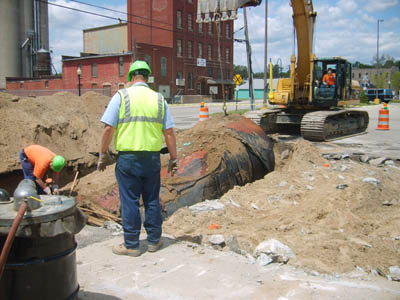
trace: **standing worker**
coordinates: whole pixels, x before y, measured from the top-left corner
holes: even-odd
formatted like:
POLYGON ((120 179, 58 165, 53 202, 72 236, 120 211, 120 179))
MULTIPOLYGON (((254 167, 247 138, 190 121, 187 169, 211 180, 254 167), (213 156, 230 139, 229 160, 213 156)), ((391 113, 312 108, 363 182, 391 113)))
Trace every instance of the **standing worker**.
POLYGON ((63 169, 65 165, 65 161, 64 157, 55 154, 47 148, 39 145, 32 145, 25 148, 20 151, 20 160, 25 180, 26 179, 31 179, 36 183, 36 187, 38 194, 46 194, 50 195, 51 191, 44 181, 45 176, 49 168, 54 172, 53 179, 54 179, 53 192, 54 194, 58 194, 59 172, 63 169))
POLYGON ((128 74, 128 81, 133 80, 133 85, 126 89, 119 90, 111 99, 101 120, 105 125, 102 133, 100 154, 97 169, 102 172, 106 166, 106 153, 115 131, 114 143, 118 154, 115 173, 119 188, 122 222, 124 233, 124 243, 112 247, 113 254, 133 256, 140 256, 139 237, 141 229, 141 217, 139 209, 139 200, 142 195, 145 212, 144 226, 147 232, 148 252, 154 252, 162 247, 162 217, 159 197, 160 187, 160 172, 161 168, 160 155, 163 134, 170 154, 168 166, 168 172, 173 176, 178 167, 176 144, 176 139, 173 128, 174 124, 166 102, 161 94, 150 89, 147 84, 148 78, 151 74, 151 69, 145 61, 136 61, 130 67, 128 74))

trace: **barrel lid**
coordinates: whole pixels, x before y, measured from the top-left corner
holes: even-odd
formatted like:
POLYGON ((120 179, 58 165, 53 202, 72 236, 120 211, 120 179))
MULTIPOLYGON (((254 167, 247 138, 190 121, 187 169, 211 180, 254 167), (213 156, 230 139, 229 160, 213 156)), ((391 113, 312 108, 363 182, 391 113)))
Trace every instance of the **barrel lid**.
MULTIPOLYGON (((71 197, 60 195, 40 195, 40 199, 42 200, 40 207, 34 210, 26 212, 20 224, 21 226, 26 225, 38 224, 44 222, 48 222, 63 218, 70 215, 74 213, 76 204, 75 199, 71 197)), ((11 227, 12 224, 18 213, 14 210, 14 206, 13 201, 11 203, 1 204, 0 207, 0 226, 11 227)))

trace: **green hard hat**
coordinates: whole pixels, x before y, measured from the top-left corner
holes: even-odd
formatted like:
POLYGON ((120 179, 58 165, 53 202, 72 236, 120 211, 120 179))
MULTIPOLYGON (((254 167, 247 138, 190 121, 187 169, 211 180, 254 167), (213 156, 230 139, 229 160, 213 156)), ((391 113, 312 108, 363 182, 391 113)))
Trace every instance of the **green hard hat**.
POLYGON ((59 172, 63 169, 65 165, 65 161, 64 157, 60 156, 61 155, 57 155, 53 158, 52 163, 52 170, 58 173, 59 172))
POLYGON ((150 68, 146 61, 140 61, 138 60, 131 64, 128 74, 128 81, 131 81, 132 75, 135 71, 141 70, 145 70, 149 72, 148 73, 149 77, 152 73, 150 68))

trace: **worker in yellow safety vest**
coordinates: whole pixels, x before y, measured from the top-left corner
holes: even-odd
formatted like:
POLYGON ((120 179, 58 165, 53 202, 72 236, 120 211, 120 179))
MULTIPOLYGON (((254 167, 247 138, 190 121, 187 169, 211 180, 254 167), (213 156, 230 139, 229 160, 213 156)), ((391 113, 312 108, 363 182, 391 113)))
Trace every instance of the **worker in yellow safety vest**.
POLYGON ((101 119, 105 126, 102 133, 100 154, 97 167, 100 172, 106 168, 106 153, 115 131, 114 142, 118 155, 115 172, 119 188, 122 222, 124 233, 124 243, 112 247, 113 254, 133 256, 139 256, 141 253, 139 245, 139 236, 141 229, 141 216, 139 210, 139 200, 142 195, 145 212, 144 226, 147 232, 148 252, 155 252, 162 247, 162 218, 159 198, 160 186, 160 153, 163 135, 170 154, 168 171, 173 176, 178 168, 178 164, 175 133, 173 129, 174 123, 169 111, 167 103, 162 95, 150 89, 147 84, 148 78, 151 74, 151 69, 145 61, 136 61, 130 67, 128 74, 128 81, 133 81, 133 85, 128 88, 119 90, 111 99, 101 119))

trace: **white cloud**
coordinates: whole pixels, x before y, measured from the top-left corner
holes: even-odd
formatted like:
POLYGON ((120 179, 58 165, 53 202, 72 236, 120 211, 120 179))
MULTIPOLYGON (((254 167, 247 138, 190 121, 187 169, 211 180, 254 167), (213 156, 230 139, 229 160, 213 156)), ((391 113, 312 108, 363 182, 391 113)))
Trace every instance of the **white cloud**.
MULTIPOLYGON (((380 10, 379 17, 385 20, 380 26, 380 54, 387 54, 400 61, 400 18, 393 12, 400 9, 399 0, 353 0, 323 0, 314 2, 314 9, 317 13, 317 19, 314 37, 315 54, 320 57, 333 56, 340 56, 353 62, 358 61, 369 64, 376 53, 377 33, 377 16, 369 12, 380 10), (370 10, 371 6, 375 9, 370 10)), ((293 43, 292 8, 288 5, 289 1, 269 0, 268 5, 268 62, 270 57, 275 64, 280 57, 285 69, 290 63, 290 56, 293 51, 293 43)), ((265 1, 262 5, 251 10, 255 16, 250 17, 248 12, 250 39, 253 51, 253 61, 262 62, 252 66, 256 72, 263 71, 264 51, 264 21, 265 1)), ((235 64, 247 65, 245 47, 235 43, 235 64)), ((236 21, 235 28, 241 27, 243 23, 243 16, 241 8, 239 14, 239 20, 236 21)), ((241 33, 242 39, 245 36, 241 33)))
MULTIPOLYGON (((86 11, 115 18, 126 19, 126 15, 124 15, 102 9, 89 6, 74 2, 68 2, 64 0, 54 0, 49 2, 49 29, 50 49, 52 52, 52 60, 57 72, 61 72, 61 55, 72 56, 79 56, 83 49, 83 29, 104 26, 117 23, 118 21, 111 19, 60 7, 63 6, 79 10, 86 11)), ((111 6, 109 5, 103 6, 111 9, 124 12, 126 11, 126 3, 122 6, 111 6)))
POLYGON ((365 6, 365 9, 370 13, 376 12, 380 12, 385 10, 397 7, 397 9, 400 4, 399 0, 378 0, 380 1, 372 0, 368 0, 365 6))

